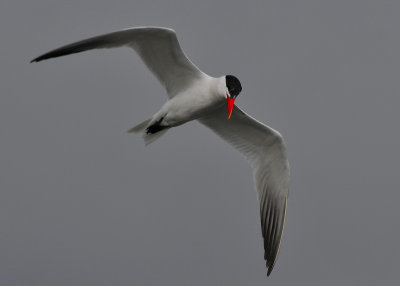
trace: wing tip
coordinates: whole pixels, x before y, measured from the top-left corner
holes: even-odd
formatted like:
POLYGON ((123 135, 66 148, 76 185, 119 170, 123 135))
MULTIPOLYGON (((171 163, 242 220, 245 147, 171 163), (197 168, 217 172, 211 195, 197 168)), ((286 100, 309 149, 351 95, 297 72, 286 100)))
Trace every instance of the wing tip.
POLYGON ((273 269, 274 269, 275 263, 277 260, 277 255, 278 257, 277 252, 275 256, 272 260, 270 259, 266 259, 267 276, 268 277, 269 277, 273 269))
POLYGON ((287 202, 288 198, 289 197, 285 196, 284 201, 283 217, 282 228, 279 235, 279 240, 276 249, 273 251, 272 256, 267 255, 267 253, 264 254, 264 258, 266 261, 267 273, 267 277, 269 277, 271 273, 274 268, 275 264, 277 260, 281 244, 283 238, 283 234, 286 220, 287 202))
POLYGON ((278 252, 277 252, 274 258, 273 259, 273 260, 268 261, 268 260, 266 261, 267 273, 267 277, 269 277, 273 269, 274 269, 275 263, 277 260, 278 252))
POLYGON ((267 265, 268 270, 267 271, 267 277, 269 277, 273 269, 273 265, 269 267, 267 265))
POLYGON ((45 56, 48 54, 43 54, 45 55, 42 55, 31 60, 30 63, 39 62, 47 59, 50 57, 45 56))

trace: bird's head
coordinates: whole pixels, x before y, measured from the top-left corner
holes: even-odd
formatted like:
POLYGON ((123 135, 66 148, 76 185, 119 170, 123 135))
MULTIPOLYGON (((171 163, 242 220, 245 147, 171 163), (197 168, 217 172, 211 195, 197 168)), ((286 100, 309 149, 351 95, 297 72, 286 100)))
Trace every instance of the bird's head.
POLYGON ((240 81, 235 76, 231 75, 226 75, 225 77, 226 91, 226 97, 228 109, 228 119, 230 119, 233 110, 234 104, 234 102, 236 98, 239 94, 241 92, 242 88, 240 81))

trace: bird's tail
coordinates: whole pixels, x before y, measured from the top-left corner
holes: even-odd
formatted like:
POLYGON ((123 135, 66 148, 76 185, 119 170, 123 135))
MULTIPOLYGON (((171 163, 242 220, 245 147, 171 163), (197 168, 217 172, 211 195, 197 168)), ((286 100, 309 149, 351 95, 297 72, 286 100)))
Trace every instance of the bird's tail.
POLYGON ((133 127, 126 132, 131 133, 139 133, 144 132, 146 128, 149 124, 151 120, 151 118, 148 119, 133 127))
POLYGON ((150 118, 133 127, 126 132, 131 133, 141 133, 144 140, 146 146, 153 142, 163 135, 168 129, 168 128, 158 130, 155 132, 149 132, 153 130, 148 128, 153 126, 150 126, 150 124, 151 120, 152 122, 152 118, 150 118))

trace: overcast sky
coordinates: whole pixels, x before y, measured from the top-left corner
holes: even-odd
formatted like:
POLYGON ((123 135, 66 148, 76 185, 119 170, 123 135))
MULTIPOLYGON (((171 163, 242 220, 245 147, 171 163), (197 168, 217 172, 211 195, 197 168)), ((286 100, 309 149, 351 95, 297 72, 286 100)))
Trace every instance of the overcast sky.
POLYGON ((400 266, 399 179, 400 33, 400 1, 310 1, 188 1, 2 0, 0 11, 0 284, 24 286, 183 285, 396 285, 400 266), (250 168, 240 155, 210 131, 194 121, 172 130, 146 149, 140 137, 124 132, 154 114, 167 99, 164 90, 135 53, 126 48, 88 52, 29 65, 31 59, 61 45, 92 36, 124 28, 145 25, 175 28, 183 50, 199 68, 214 77, 232 73, 241 80, 243 90, 236 103, 248 113, 282 133, 287 145, 292 175, 286 227, 279 257, 271 276, 266 278, 258 205, 250 168))

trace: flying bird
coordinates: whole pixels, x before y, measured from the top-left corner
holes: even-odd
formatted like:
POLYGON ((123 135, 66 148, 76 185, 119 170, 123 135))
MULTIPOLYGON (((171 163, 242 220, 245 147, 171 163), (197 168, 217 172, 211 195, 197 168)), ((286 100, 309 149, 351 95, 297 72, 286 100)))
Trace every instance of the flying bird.
POLYGON ((94 37, 73 43, 48 52, 30 61, 35 62, 94 49, 121 47, 125 46, 133 49, 166 90, 169 100, 150 118, 127 131, 142 134, 146 145, 156 140, 172 127, 176 127, 192 120, 197 120, 204 125, 209 128, 237 150, 246 158, 253 170, 254 180, 260 206, 261 228, 264 245, 264 257, 267 269, 267 276, 269 276, 276 261, 282 238, 284 227, 289 189, 289 178, 290 174, 285 145, 282 136, 275 130, 249 116, 233 103, 243 89, 237 77, 230 74, 215 78, 204 73, 188 59, 181 48, 174 30, 168 28, 152 27, 135 27, 94 37))

